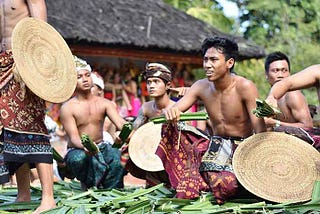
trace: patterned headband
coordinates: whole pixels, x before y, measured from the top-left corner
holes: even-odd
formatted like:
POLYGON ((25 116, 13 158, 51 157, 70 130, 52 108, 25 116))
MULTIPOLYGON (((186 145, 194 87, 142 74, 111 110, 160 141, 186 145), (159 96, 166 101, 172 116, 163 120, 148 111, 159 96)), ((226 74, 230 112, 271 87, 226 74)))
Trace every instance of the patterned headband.
POLYGON ((171 72, 167 67, 162 64, 158 63, 148 63, 144 72, 143 73, 144 78, 147 79, 151 77, 155 77, 160 78, 167 81, 167 82, 171 82, 172 80, 172 76, 171 72))
POLYGON ((88 70, 90 72, 92 71, 91 67, 86 61, 82 59, 77 57, 78 56, 74 56, 74 58, 76 69, 77 72, 81 70, 88 70))

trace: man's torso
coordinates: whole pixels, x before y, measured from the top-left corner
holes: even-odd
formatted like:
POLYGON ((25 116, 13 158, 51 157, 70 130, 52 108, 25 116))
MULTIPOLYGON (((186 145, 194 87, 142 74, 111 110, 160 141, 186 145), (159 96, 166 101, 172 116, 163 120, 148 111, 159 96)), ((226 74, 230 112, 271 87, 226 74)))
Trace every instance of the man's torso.
POLYGON ((206 109, 210 118, 213 128, 213 132, 215 135, 226 136, 233 136, 246 137, 252 134, 252 127, 250 119, 241 93, 238 89, 237 84, 240 84, 238 78, 236 77, 231 85, 227 89, 222 92, 217 91, 214 87, 214 83, 208 82, 202 86, 200 97, 203 101, 206 109))
POLYGON ((14 26, 22 19, 26 17, 31 16, 30 15, 27 4, 25 0, 1 0, 0 2, 1 26, 0 33, 1 43, 6 45, 6 49, 11 49, 11 36, 14 26))
POLYGON ((75 98, 72 101, 70 107, 70 111, 72 111, 73 116, 75 120, 78 130, 80 134, 83 133, 89 134, 91 138, 95 141, 98 140, 102 140, 102 134, 104 119, 106 115, 106 108, 104 103, 103 100, 98 97, 95 96, 92 100, 80 101, 75 98))

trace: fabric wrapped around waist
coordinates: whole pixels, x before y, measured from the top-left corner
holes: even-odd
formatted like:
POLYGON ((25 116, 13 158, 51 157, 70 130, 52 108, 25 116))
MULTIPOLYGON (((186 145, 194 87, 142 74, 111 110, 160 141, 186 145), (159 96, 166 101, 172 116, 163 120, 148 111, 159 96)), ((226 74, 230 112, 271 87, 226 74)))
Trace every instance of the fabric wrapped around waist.
POLYGON ((212 136, 210 140, 210 143, 208 149, 205 153, 202 158, 201 164, 199 169, 201 172, 206 171, 228 171, 233 172, 232 163, 232 157, 238 143, 240 143, 243 139, 244 138, 236 137, 228 137, 212 136))
POLYGON ((160 143, 156 152, 162 161, 169 178, 171 186, 176 190, 176 198, 194 198, 198 197, 202 191, 206 191, 210 188, 205 182, 199 172, 199 168, 202 156, 201 156, 207 149, 209 142, 209 140, 206 135, 193 127, 179 122, 177 127, 171 124, 163 124, 160 143))
POLYGON ((123 178, 125 171, 120 163, 120 150, 113 148, 109 144, 105 143, 101 143, 98 145, 100 152, 93 156, 87 155, 83 149, 69 149, 69 150, 65 158, 66 164, 68 168, 75 177, 82 182, 89 188, 95 186, 99 188, 111 189, 112 188, 123 188, 123 178))

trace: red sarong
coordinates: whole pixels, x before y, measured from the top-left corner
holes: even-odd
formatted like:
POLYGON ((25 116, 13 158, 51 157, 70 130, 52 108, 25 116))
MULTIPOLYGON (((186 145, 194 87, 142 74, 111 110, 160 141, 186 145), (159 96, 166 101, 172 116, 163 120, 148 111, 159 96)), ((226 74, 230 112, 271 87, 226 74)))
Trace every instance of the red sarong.
POLYGON ((209 187, 200 174, 199 169, 202 157, 201 155, 206 151, 209 143, 209 140, 202 135, 197 131, 191 129, 180 131, 177 128, 170 124, 164 124, 162 127, 162 138, 156 153, 162 161, 165 169, 168 174, 171 185, 176 191, 176 198, 186 198, 190 199, 198 197, 202 191, 208 191, 209 187))

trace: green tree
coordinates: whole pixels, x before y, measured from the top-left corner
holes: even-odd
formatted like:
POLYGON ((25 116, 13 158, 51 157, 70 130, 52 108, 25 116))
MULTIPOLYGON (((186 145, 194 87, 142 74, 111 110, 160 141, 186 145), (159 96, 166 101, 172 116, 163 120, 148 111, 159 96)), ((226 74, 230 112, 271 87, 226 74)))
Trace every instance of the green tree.
MULTIPOLYGON (((318 50, 320 49, 320 0, 279 0, 275 1, 245 0, 230 0, 238 4, 240 15, 239 19, 242 26, 243 35, 246 39, 250 39, 261 46, 265 47, 267 53, 279 50, 287 54, 290 58, 292 66, 292 72, 295 73, 310 65, 319 63, 320 54, 318 50)), ((317 103, 317 99, 313 92, 305 91, 309 103, 317 103)))
POLYGON ((178 9, 183 11, 190 15, 203 21, 213 26, 214 26, 221 31, 227 33, 234 31, 233 27, 235 23, 235 21, 233 18, 229 18, 225 16, 222 10, 222 8, 218 1, 212 0, 165 0, 163 1, 167 3, 178 9))
MULTIPOLYGON (((239 34, 265 48, 267 53, 275 51, 281 51, 287 54, 291 61, 291 71, 294 73, 310 65, 319 63, 320 53, 320 0, 276 0, 272 1, 250 0, 230 0, 228 1, 236 3, 239 9, 240 15, 238 20, 226 17, 222 11, 222 6, 216 1, 202 0, 166 0, 164 1, 210 24, 218 29, 227 33, 239 34), (219 20, 228 20, 224 22, 219 20)), ((235 69, 237 73, 250 79, 257 85, 261 96, 265 97, 270 87, 265 80, 264 69, 264 59, 258 60, 250 60, 237 63, 235 69)), ((314 90, 303 90, 309 103, 316 104, 318 103, 314 90)))
MULTIPOLYGON (((227 33, 241 34, 238 25, 234 19, 225 16, 222 10, 222 6, 217 1, 203 0, 165 0, 165 2, 193 16, 206 22, 216 28, 227 33)), ((260 95, 263 97, 265 97, 269 89, 268 83, 266 82, 264 73, 263 68, 263 60, 252 59, 241 62, 237 62, 235 68, 236 73, 249 79, 250 79, 258 86, 260 95)), ((202 78, 206 78, 202 68, 198 69, 195 69, 194 72, 197 79, 202 78)))

